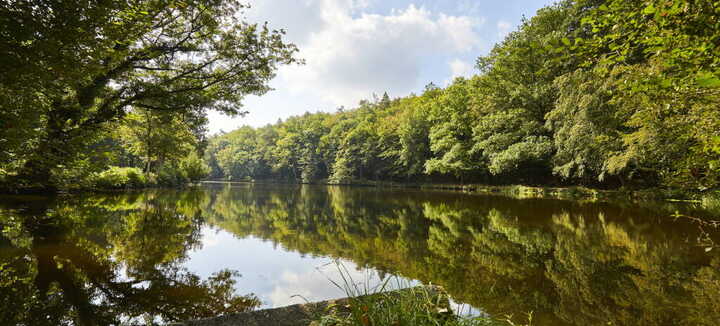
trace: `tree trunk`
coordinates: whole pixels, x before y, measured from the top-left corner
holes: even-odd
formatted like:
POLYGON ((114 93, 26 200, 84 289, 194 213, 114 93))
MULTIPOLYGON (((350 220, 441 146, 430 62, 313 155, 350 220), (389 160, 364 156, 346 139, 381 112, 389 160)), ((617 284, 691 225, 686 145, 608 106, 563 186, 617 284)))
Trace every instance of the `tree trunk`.
POLYGON ((33 155, 28 159, 15 177, 10 180, 11 191, 16 192, 31 193, 40 192, 55 192, 58 188, 52 177, 52 170, 65 160, 65 153, 58 148, 62 145, 62 140, 58 138, 54 139, 50 134, 41 140, 33 155))
POLYGON ((27 160, 15 178, 11 182, 12 192, 53 192, 57 190, 59 186, 53 178, 52 171, 60 165, 68 164, 71 160, 74 145, 73 141, 83 138, 82 130, 74 130, 74 132, 65 132, 67 121, 76 121, 78 117, 77 109, 71 107, 67 107, 56 103, 53 107, 47 114, 47 119, 46 134, 38 140, 38 144, 33 153, 27 160))
POLYGON ((145 173, 150 173, 151 169, 152 151, 151 152, 152 145, 151 140, 152 142, 151 135, 152 127, 151 122, 152 124, 150 113, 148 110, 145 110, 145 115, 147 124, 146 127, 146 148, 147 146, 146 155, 146 164, 145 173))

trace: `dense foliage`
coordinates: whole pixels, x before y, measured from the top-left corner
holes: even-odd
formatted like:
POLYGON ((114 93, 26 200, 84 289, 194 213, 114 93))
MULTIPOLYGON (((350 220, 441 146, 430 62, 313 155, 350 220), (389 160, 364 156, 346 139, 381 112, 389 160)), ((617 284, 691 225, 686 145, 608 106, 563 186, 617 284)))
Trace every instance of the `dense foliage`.
POLYGON ((248 94, 262 94, 268 90, 267 82, 272 78, 278 65, 294 62, 295 46, 282 42, 282 31, 274 31, 265 26, 246 23, 241 18, 245 5, 233 0, 159 0, 106 1, 23 0, 0 3, 0 68, 3 72, 0 77, 0 179, 7 190, 45 190, 75 185, 108 165, 136 166, 159 175, 162 169, 176 169, 178 159, 197 149, 189 146, 202 139, 206 110, 212 109, 231 114, 241 114, 241 100, 248 94), (118 153, 131 155, 131 161, 117 161, 118 153))
POLYGON ((430 84, 422 94, 393 99, 386 96, 363 102, 356 109, 334 113, 310 113, 258 129, 246 127, 210 138, 206 156, 214 178, 241 179, 275 179, 305 182, 326 180, 336 184, 364 180, 493 182, 547 184, 579 184, 595 186, 669 187, 700 191, 720 187, 720 1, 673 1, 569 0, 540 10, 476 63, 480 73, 470 79, 459 78, 443 89, 430 84))

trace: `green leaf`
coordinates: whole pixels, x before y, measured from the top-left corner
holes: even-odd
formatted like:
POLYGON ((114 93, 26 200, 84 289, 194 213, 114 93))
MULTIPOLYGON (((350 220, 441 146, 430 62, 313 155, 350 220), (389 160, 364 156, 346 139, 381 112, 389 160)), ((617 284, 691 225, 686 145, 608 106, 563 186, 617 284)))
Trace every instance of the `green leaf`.
POLYGON ((700 72, 696 78, 696 82, 700 87, 711 88, 715 88, 720 87, 720 77, 710 72, 700 72))
POLYGON ((565 46, 569 46, 571 45, 571 41, 567 38, 562 38, 562 40, 561 40, 563 44, 567 45, 565 46))
POLYGON ((647 6, 649 7, 644 8, 643 13, 647 15, 654 14, 656 12, 656 8, 652 5, 647 6))
POLYGON ((664 88, 670 88, 672 85, 672 81, 670 79, 664 78, 660 81, 660 86, 664 88))

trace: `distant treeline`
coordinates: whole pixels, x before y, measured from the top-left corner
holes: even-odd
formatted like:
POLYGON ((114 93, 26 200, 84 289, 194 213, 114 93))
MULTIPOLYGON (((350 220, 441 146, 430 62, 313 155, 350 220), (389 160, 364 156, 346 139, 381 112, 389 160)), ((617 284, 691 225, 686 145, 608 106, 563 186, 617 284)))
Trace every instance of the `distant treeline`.
POLYGON ((260 128, 246 127, 210 138, 205 156, 213 177, 232 179, 274 179, 304 182, 326 180, 332 183, 347 183, 359 180, 492 182, 646 187, 661 186, 694 190, 718 188, 720 178, 720 1, 671 1, 581 0, 567 1, 541 9, 489 53, 476 61, 480 73, 470 79, 458 78, 445 88, 428 85, 422 94, 391 100, 387 95, 360 103, 355 109, 333 113, 310 113, 260 128))

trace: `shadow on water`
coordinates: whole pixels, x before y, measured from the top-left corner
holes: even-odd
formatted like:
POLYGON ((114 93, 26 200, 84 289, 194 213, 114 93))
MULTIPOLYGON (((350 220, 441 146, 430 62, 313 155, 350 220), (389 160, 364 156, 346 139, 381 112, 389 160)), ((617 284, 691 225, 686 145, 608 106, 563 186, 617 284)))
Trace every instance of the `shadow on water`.
MULTIPOLYGON (((720 317, 720 248, 714 248, 719 239, 716 229, 700 226, 696 220, 671 217, 674 212, 704 219, 708 213, 693 207, 664 204, 622 204, 472 195, 448 192, 339 187, 245 185, 241 186, 214 186, 182 191, 149 191, 140 193, 49 198, 1 198, 0 276, 2 324, 111 324, 121 320, 137 322, 180 320, 246 310, 258 304, 256 297, 235 294, 235 273, 225 269, 204 280, 181 267, 189 251, 201 245, 199 230, 207 223, 241 238, 253 237, 268 240, 296 253, 346 259, 379 272, 443 286, 456 301, 466 303, 494 317, 516 316, 520 322, 531 311, 534 325, 716 325, 720 317)), ((220 262, 231 257, 216 257, 220 262)))

